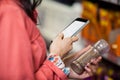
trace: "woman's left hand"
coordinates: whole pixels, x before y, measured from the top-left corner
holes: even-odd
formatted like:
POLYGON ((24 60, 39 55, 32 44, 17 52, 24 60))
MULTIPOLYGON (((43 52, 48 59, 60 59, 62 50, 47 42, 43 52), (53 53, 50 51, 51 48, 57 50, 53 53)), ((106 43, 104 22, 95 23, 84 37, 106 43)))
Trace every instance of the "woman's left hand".
POLYGON ((85 79, 86 78, 94 75, 97 69, 99 61, 100 62, 102 58, 103 57, 99 57, 95 59, 92 59, 90 63, 88 63, 84 68, 85 70, 82 74, 78 74, 76 73, 71 69, 69 76, 69 78, 76 79, 85 79))
MULTIPOLYGON (((79 79, 83 79, 91 76, 96 72, 98 65, 99 62, 101 61, 102 57, 99 57, 95 59, 92 59, 90 63, 89 63, 84 67, 85 71, 81 74, 78 74, 76 73, 71 69, 69 76, 69 78, 79 79)), ((74 53, 70 55, 69 55, 63 59, 63 60, 65 64, 65 65, 69 67, 71 62, 76 59, 82 54, 83 54, 91 48, 91 46, 89 46, 85 48, 76 53, 74 53)))

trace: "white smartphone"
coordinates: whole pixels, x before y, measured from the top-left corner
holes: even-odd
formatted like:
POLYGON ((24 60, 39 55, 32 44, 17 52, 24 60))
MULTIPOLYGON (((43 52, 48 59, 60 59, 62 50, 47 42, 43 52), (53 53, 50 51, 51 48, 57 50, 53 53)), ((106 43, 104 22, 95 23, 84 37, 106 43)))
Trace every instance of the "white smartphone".
POLYGON ((89 20, 81 18, 76 18, 73 22, 66 27, 62 32, 64 35, 64 39, 66 37, 70 37, 74 36, 80 32, 89 22, 89 20))

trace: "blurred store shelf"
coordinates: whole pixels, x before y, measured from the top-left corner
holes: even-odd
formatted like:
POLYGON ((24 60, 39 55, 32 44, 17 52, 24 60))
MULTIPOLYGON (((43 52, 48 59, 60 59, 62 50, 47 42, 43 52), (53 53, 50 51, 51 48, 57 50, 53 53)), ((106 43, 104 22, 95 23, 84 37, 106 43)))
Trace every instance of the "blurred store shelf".
POLYGON ((114 5, 120 6, 120 0, 102 0, 100 1, 106 2, 112 4, 116 4, 114 5))
POLYGON ((90 1, 97 3, 99 6, 100 7, 108 9, 119 10, 120 10, 120 0, 87 0, 90 1))

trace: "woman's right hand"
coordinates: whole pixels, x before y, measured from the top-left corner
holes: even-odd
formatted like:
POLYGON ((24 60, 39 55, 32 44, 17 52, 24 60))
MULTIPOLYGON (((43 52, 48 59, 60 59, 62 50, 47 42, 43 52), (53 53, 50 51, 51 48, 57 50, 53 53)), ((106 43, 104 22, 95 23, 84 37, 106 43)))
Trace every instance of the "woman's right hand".
POLYGON ((62 33, 60 34, 55 38, 50 46, 50 54, 56 54, 60 56, 62 59, 64 55, 69 52, 72 48, 72 43, 78 40, 78 37, 73 36, 73 37, 64 38, 64 35, 62 33))

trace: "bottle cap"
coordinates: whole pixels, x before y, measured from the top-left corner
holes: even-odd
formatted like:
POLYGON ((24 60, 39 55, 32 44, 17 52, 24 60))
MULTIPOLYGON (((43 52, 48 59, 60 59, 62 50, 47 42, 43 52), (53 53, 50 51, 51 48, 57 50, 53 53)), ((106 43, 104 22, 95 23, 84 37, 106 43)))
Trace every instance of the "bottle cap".
POLYGON ((102 39, 100 40, 94 44, 94 48, 96 48, 100 53, 101 54, 107 53, 110 49, 110 47, 108 43, 106 43, 108 42, 103 39, 102 39))

